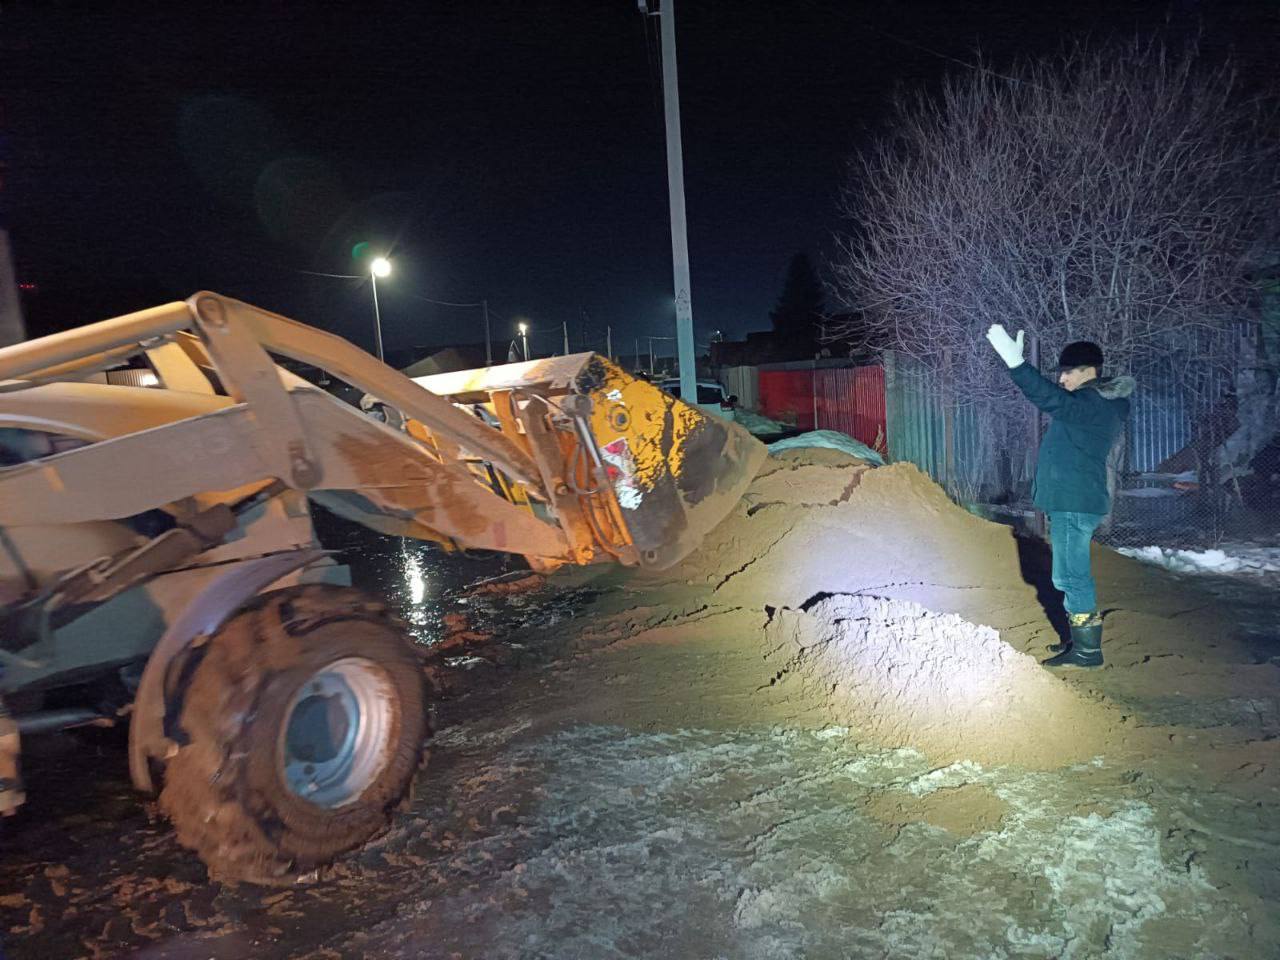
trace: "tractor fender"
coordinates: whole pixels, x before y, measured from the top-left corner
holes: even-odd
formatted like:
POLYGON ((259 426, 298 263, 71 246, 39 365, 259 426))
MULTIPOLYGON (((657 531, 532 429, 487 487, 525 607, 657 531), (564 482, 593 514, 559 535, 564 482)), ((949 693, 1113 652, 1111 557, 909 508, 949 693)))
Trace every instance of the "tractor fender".
POLYGON ((150 760, 166 753, 165 720, 169 705, 165 693, 165 680, 170 664, 198 638, 211 634, 248 601, 278 580, 328 556, 328 552, 316 547, 287 551, 240 562, 202 589, 170 625, 152 651, 144 668, 134 700, 129 737, 129 763, 131 778, 136 788, 147 793, 154 792, 150 760))

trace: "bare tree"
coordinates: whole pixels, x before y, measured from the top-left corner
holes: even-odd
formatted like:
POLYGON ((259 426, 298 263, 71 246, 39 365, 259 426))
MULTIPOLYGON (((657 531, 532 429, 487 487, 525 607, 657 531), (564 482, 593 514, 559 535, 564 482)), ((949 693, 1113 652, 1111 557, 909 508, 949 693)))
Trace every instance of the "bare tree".
MULTIPOLYGON (((1104 343, 1113 371, 1137 370, 1152 356, 1179 364, 1186 386, 1201 404, 1210 404, 1237 347, 1233 328, 1249 303, 1248 264, 1275 223, 1278 152, 1271 101, 1246 96, 1230 64, 1209 65, 1194 46, 1172 54, 1158 41, 1134 41, 1096 50, 1078 46, 1060 57, 997 74, 983 65, 948 80, 938 96, 919 95, 899 101, 890 134, 851 160, 842 205, 852 227, 831 267, 842 302, 863 314, 880 339, 961 400, 1000 408, 1012 396, 1009 382, 982 336, 988 324, 999 321, 1049 350, 1079 338, 1104 343)), ((983 416, 997 430, 1002 418, 983 416)))

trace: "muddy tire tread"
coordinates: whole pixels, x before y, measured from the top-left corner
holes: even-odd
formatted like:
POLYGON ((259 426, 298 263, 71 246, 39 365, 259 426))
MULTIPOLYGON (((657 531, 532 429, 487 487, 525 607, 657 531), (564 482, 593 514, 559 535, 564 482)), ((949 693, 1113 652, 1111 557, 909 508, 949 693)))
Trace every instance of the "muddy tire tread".
POLYGON ((335 856, 361 846, 388 825, 424 759, 427 728, 425 684, 416 654, 407 642, 384 642, 379 653, 393 661, 402 683, 417 682, 420 691, 416 705, 410 703, 398 714, 393 735, 394 750, 384 772, 358 803, 325 816, 323 831, 307 830, 306 816, 292 816, 266 795, 252 774, 245 724, 237 718, 255 716, 271 692, 271 680, 298 663, 305 653, 308 636, 324 625, 339 621, 353 629, 368 623, 371 637, 389 628, 403 635, 403 628, 386 609, 355 589, 306 584, 265 594, 231 618, 207 643, 182 699, 178 723, 187 740, 167 764, 159 806, 174 824, 179 842, 195 851, 207 865, 211 879, 244 881, 272 885, 289 884, 331 862, 335 856), (402 671, 413 671, 414 681, 407 680, 402 671), (418 732, 401 735, 406 725, 418 732))

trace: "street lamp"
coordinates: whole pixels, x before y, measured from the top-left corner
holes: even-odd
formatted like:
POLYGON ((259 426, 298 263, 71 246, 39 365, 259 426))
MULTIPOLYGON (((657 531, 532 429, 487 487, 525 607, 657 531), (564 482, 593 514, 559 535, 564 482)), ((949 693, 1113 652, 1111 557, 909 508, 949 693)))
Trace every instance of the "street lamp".
POLYGON ((383 343, 377 294, 377 278, 390 276, 391 270, 391 263, 387 258, 379 256, 373 260, 370 268, 374 310, 377 354, 379 360, 384 361, 383 343))
POLYGON ((521 321, 518 325, 518 329, 522 342, 522 348, 523 358, 526 362, 529 358, 529 353, 527 339, 528 324, 521 321))

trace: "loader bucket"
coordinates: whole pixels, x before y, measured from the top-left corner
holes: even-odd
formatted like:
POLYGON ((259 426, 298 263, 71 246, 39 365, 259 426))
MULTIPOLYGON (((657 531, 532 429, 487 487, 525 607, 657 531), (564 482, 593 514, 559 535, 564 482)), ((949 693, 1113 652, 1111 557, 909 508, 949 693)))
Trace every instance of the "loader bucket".
POLYGON ((740 426, 671 396, 651 383, 632 377, 602 357, 592 355, 577 380, 578 390, 592 399, 591 428, 631 538, 645 567, 661 570, 682 560, 735 507, 767 456, 767 448, 740 426))
POLYGON ((669 395, 652 383, 633 377, 605 358, 587 353, 416 378, 415 382, 434 393, 462 402, 482 403, 501 390, 517 395, 548 398, 561 409, 581 416, 593 443, 598 467, 615 498, 618 514, 634 552, 633 562, 652 569, 668 568, 683 559, 734 508, 767 456, 767 449, 743 428, 669 395))

